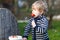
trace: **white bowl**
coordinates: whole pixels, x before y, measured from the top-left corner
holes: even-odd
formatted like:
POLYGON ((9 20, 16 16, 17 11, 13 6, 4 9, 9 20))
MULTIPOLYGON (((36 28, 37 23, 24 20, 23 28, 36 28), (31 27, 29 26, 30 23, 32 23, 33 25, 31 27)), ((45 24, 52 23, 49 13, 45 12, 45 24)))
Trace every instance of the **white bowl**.
POLYGON ((22 36, 18 36, 14 37, 9 36, 9 40, 22 40, 22 36))

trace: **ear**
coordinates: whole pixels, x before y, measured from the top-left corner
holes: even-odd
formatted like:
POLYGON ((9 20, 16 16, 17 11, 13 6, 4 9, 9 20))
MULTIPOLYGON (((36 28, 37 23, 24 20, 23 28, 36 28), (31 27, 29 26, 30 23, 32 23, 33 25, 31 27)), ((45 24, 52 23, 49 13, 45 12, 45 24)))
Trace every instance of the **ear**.
POLYGON ((45 13, 44 12, 42 9, 40 12, 41 15, 45 13))
POLYGON ((43 9, 40 8, 39 10, 38 8, 39 12, 43 12, 43 9))

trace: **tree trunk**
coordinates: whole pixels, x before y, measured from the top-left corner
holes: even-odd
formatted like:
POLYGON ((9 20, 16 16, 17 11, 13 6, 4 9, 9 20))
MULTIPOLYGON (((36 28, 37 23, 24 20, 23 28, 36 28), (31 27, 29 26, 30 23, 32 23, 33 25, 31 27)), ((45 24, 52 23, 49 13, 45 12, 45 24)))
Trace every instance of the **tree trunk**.
POLYGON ((51 28, 52 28, 52 22, 53 18, 52 20, 53 16, 51 13, 49 17, 50 19, 49 20, 48 27, 51 28))

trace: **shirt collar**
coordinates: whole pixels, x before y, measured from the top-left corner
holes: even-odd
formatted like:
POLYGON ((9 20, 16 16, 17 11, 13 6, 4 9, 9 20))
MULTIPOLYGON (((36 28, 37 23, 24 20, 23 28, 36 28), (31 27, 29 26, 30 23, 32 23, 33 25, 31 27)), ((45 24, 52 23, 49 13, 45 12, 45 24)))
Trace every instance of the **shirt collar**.
POLYGON ((34 19, 38 20, 42 18, 44 16, 42 15, 39 16, 35 18, 34 19))

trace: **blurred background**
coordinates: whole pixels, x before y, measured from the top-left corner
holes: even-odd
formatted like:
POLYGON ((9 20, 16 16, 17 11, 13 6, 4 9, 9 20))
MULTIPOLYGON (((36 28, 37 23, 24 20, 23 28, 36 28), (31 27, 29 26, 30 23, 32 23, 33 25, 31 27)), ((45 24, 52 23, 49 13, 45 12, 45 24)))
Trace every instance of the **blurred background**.
MULTIPOLYGON (((24 29, 24 28, 26 25, 28 21, 31 17, 30 15, 31 13, 31 7, 32 3, 36 1, 37 0, 0 0, 0 8, 6 8, 10 10, 15 16, 17 18, 18 26, 20 30, 20 34, 23 35, 24 29)), ((42 1, 46 1, 48 5, 48 12, 44 15, 46 15, 49 22, 48 32, 50 40, 60 40, 60 0, 44 0, 42 1)), ((31 40, 32 38, 30 33, 29 38, 28 40, 31 40), (31 37, 31 38, 30 39, 30 37, 31 37)))

